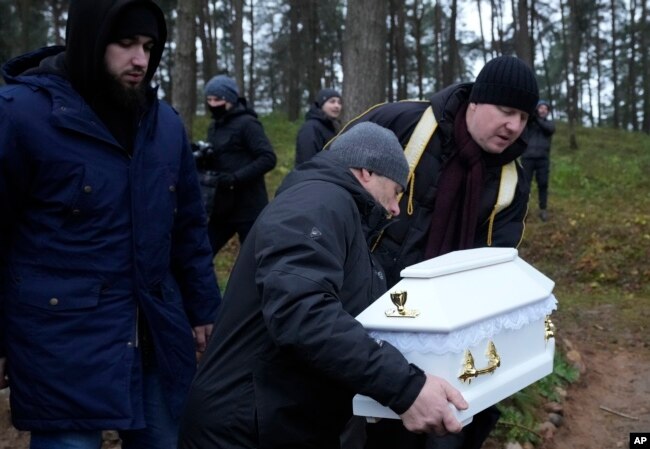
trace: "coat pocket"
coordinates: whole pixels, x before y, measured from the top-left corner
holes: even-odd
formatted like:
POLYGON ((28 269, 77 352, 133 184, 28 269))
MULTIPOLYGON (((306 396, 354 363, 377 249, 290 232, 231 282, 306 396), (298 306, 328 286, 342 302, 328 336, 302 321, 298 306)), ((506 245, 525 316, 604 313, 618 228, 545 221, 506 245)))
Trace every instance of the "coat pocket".
POLYGON ((5 321, 7 328, 7 344, 10 375, 12 379, 12 396, 14 400, 16 419, 49 420, 53 415, 62 422, 82 420, 130 419, 131 400, 129 394, 131 369, 136 351, 133 342, 135 308, 130 297, 102 291, 99 279, 67 278, 56 276, 37 276, 32 274, 15 278, 6 298, 5 321))
POLYGON ((45 279, 23 279, 19 287, 18 304, 29 306, 52 311, 63 311, 93 308, 98 305, 101 286, 97 280, 75 279, 64 280, 47 278, 45 279))

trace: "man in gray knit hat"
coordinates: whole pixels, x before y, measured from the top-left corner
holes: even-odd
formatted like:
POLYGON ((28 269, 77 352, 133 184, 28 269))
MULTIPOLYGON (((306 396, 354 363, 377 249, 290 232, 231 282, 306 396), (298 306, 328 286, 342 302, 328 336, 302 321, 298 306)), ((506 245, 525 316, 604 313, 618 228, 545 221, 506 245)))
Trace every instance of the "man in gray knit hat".
POLYGON ((179 449, 212 447, 337 448, 341 431, 351 416, 351 400, 355 393, 367 394, 398 413, 407 429, 419 432, 457 432, 461 429, 448 404, 461 409, 468 407, 461 394, 442 379, 427 374, 407 362, 400 352, 388 343, 371 338, 355 317, 386 290, 384 271, 375 263, 366 243, 387 225, 387 213, 399 215, 398 199, 407 182, 408 166, 397 137, 389 130, 373 123, 364 123, 349 131, 326 151, 321 152, 288 175, 273 201, 263 210, 242 247, 213 330, 213 336, 203 357, 183 415, 179 449))

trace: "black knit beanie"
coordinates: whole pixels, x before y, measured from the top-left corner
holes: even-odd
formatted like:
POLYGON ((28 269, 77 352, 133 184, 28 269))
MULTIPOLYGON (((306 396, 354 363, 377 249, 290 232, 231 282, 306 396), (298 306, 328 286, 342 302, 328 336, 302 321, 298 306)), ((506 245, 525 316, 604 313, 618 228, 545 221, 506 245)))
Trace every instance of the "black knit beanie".
POLYGON ((124 7, 114 21, 109 37, 109 42, 115 42, 125 38, 129 38, 138 35, 146 36, 150 37, 157 42, 159 38, 159 29, 158 18, 148 3, 133 3, 124 7))
POLYGON ((315 101, 316 105, 320 108, 331 98, 336 97, 341 98, 341 94, 337 90, 330 88, 324 88, 317 93, 315 101))
POLYGON ((478 75, 470 93, 469 101, 473 103, 484 103, 516 108, 529 114, 534 113, 539 97, 538 86, 533 71, 521 59, 511 56, 500 56, 489 61, 483 68, 478 75))

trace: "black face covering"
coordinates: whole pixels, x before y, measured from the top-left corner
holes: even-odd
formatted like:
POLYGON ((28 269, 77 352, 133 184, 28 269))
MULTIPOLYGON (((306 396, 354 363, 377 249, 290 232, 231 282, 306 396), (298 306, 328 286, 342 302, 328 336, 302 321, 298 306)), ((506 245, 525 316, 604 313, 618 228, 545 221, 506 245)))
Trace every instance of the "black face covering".
POLYGON ((226 108, 226 104, 224 103, 223 105, 217 106, 209 106, 209 109, 212 115, 215 120, 219 120, 224 117, 227 111, 226 108))

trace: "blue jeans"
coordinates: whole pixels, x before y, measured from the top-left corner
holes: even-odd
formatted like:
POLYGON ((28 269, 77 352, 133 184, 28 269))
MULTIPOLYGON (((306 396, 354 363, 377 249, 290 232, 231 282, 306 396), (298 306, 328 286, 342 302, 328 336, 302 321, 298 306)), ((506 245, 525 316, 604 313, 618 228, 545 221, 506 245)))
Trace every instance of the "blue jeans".
MULTIPOLYGON (((156 369, 145 369, 144 378, 144 410, 147 427, 143 429, 118 431, 122 441, 122 449, 176 449, 178 434, 178 421, 172 418, 167 405, 158 373, 156 369)), ((102 444, 102 431, 97 429, 92 431, 62 431, 32 432, 31 436, 30 449, 100 449, 102 444)))

